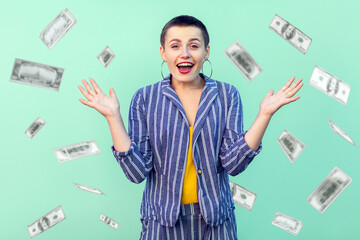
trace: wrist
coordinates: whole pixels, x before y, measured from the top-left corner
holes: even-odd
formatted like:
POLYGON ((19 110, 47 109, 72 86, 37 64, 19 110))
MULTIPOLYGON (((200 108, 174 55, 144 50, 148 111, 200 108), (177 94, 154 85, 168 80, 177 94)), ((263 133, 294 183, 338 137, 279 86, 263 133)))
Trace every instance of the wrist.
POLYGON ((105 117, 108 122, 111 121, 117 121, 122 119, 121 115, 119 111, 115 112, 114 114, 112 114, 105 116, 105 117))
POLYGON ((261 109, 260 109, 257 116, 261 118, 270 120, 273 115, 273 113, 269 113, 264 111, 261 109))

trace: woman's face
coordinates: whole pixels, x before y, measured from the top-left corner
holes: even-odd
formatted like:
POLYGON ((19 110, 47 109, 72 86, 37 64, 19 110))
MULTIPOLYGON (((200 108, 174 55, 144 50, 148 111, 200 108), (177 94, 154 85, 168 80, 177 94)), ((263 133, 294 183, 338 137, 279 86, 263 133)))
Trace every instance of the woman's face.
POLYGON ((183 82, 188 82, 193 81, 200 77, 199 74, 203 65, 203 61, 208 59, 210 49, 209 45, 205 50, 205 43, 202 34, 201 29, 193 26, 174 26, 169 28, 165 36, 165 40, 164 47, 160 46, 160 51, 162 59, 167 63, 169 70, 172 75, 172 79, 183 82))

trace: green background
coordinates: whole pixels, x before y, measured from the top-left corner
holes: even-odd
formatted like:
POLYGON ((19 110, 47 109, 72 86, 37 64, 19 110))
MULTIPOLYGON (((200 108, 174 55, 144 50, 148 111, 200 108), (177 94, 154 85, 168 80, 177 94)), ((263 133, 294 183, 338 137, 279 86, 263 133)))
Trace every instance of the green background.
MULTIPOLYGON (((59 1, 2 1, 0 18, 1 28, 0 86, 1 124, 0 178, 1 182, 0 227, 0 239, 30 239, 26 226, 61 204, 66 216, 64 221, 36 237, 36 239, 138 239, 141 231, 140 206, 145 182, 138 185, 131 183, 115 160, 110 149, 112 142, 109 129, 103 115, 77 101, 82 95, 77 88, 83 78, 93 77, 106 94, 113 86, 119 99, 121 113, 127 127, 130 100, 137 89, 161 80, 160 69, 159 38, 162 27, 173 17, 183 14, 194 15, 206 25, 210 35, 210 58, 214 72, 212 78, 232 84, 239 90, 243 104, 245 129, 249 128, 257 114, 260 102, 270 88, 276 91, 292 76, 304 78, 304 85, 299 94, 299 100, 280 109, 273 118, 263 139, 263 149, 246 171, 230 180, 258 194, 252 212, 235 205, 239 239, 360 239, 359 217, 360 209, 359 200, 360 158, 359 149, 347 142, 332 131, 326 119, 331 120, 350 135, 356 143, 360 143, 359 112, 359 43, 360 31, 358 26, 360 5, 358 0, 348 1, 216 1, 75 1, 63 0, 59 1), (15 57, 32 61, 65 68, 60 90, 56 91, 15 83, 9 81, 15 57), (336 165, 354 180, 322 215, 305 201, 309 196, 336 165), (316 64, 350 85, 352 89, 346 106, 307 84, 316 64), (253 82, 248 82, 226 57, 222 51, 238 39, 264 70, 253 82), (304 55, 268 28, 274 14, 278 14, 313 39, 308 52, 304 55), (50 51, 39 38, 40 32, 66 7, 78 22, 50 51), (55 148, 94 139, 103 153, 59 164, 52 150, 55 148), (293 165, 289 161, 276 140, 285 128, 306 144, 305 149, 293 165), (304 225, 298 237, 270 224, 277 211, 302 221, 304 225), (38 116, 48 122, 32 140, 23 133, 38 116), (117 55, 106 70, 96 57, 108 45, 117 55), (99 188, 107 195, 102 196, 77 189, 72 182, 99 188), (101 213, 117 221, 120 227, 115 231, 98 220, 101 213)), ((205 67, 204 71, 208 76, 211 70, 205 67)))

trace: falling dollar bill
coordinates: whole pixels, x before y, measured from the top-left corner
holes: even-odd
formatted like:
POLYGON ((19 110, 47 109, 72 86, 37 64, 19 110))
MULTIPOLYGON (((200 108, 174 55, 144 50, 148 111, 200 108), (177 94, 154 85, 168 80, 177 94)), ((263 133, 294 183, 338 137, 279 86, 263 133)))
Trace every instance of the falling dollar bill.
POLYGON ((317 66, 316 65, 310 79, 309 84, 314 87, 318 89, 329 96, 343 104, 346 105, 348 100, 351 88, 351 86, 345 83, 324 70, 317 66))
POLYGON ((99 189, 87 186, 76 183, 73 182, 74 185, 81 190, 82 190, 98 194, 103 195, 105 194, 101 191, 99 189))
POLYGON ((34 62, 29 61, 15 58, 15 59, 11 76, 10 81, 43 88, 54 90, 58 91, 63 77, 64 69, 62 68, 52 66, 34 62))
POLYGON ((47 26, 41 33, 39 37, 44 42, 46 46, 50 49, 73 27, 76 23, 77 21, 67 8, 65 9, 60 12, 47 26))
POLYGON ((61 206, 58 206, 58 207, 54 209, 48 213, 31 224, 27 227, 31 238, 32 238, 52 227, 66 218, 63 211, 61 206))
POLYGON ((33 138, 40 130, 46 123, 41 117, 39 117, 35 119, 33 123, 29 126, 25 132, 25 133, 28 137, 33 138))
POLYGON ((100 150, 97 145, 95 140, 90 140, 92 141, 86 141, 74 144, 59 148, 57 148, 53 150, 60 164, 61 163, 69 161, 87 156, 93 155, 102 153, 100 151, 100 150))
POLYGON ((108 217, 102 214, 100 216, 100 220, 105 223, 109 226, 116 230, 117 229, 119 224, 115 221, 108 217))
POLYGON ((280 36, 304 54, 306 53, 312 41, 312 39, 306 35, 301 31, 282 18, 276 14, 275 15, 272 21, 269 26, 270 30, 271 29, 280 36))
POLYGON ((347 141, 353 145, 357 147, 353 140, 349 137, 349 135, 335 124, 331 121, 332 120, 327 119, 330 125, 331 129, 341 137, 345 139, 347 141))
POLYGON ((308 198, 307 201, 309 203, 318 211, 322 214, 339 195, 351 182, 353 180, 350 177, 337 167, 335 167, 330 173, 308 198))
POLYGON ((111 63, 115 56, 115 55, 112 51, 107 45, 104 50, 97 56, 98 60, 100 61, 105 68, 107 68, 110 63, 111 63))
POLYGON ((297 138, 287 130, 284 130, 281 134, 277 139, 278 142, 283 150, 290 161, 292 163, 296 162, 295 161, 304 149, 306 145, 297 138))
POLYGON ((262 72, 263 69, 258 64, 247 51, 240 43, 239 41, 235 41, 235 42, 231 44, 228 48, 224 50, 224 53, 228 58, 240 71, 247 79, 249 81, 251 81, 262 72))
POLYGON ((230 187, 232 194, 234 202, 240 206, 250 211, 251 211, 254 203, 257 196, 256 194, 234 183, 230 181, 229 180, 230 187))
POLYGON ((303 223, 299 220, 293 218, 282 213, 278 212, 275 215, 275 216, 272 221, 272 224, 282 229, 295 235, 298 235, 303 225, 303 223))

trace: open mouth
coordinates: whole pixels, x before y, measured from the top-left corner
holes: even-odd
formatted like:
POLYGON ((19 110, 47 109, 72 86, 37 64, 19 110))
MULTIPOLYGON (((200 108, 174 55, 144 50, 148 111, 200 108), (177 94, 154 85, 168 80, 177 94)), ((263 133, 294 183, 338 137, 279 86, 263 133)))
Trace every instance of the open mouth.
POLYGON ((186 73, 190 72, 194 65, 195 64, 189 63, 180 63, 176 65, 180 73, 186 73))

